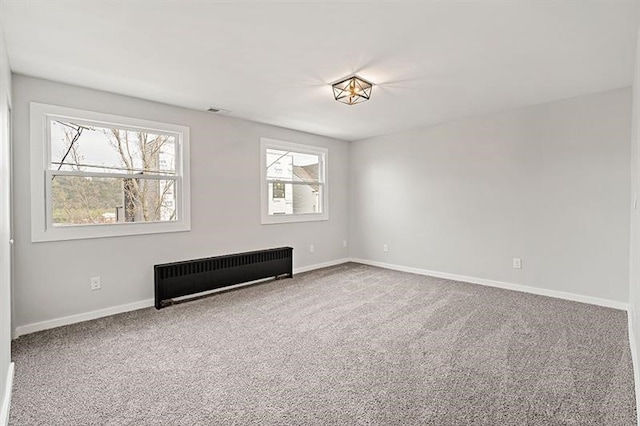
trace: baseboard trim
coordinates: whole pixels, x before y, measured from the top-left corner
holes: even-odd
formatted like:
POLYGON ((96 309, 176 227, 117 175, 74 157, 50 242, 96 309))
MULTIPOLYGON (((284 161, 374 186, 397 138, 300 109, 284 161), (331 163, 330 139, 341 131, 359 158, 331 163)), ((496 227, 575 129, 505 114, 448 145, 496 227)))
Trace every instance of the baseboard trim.
MULTIPOLYGON (((14 339, 27 334, 95 319, 154 306, 154 299, 148 299, 140 301, 88 312, 25 325, 16 327, 13 336, 14 339)), ((294 269, 294 274, 306 272, 349 262, 350 258, 343 258, 327 262, 295 268, 294 269)), ((256 282, 242 283, 237 285, 214 290, 199 295, 202 295, 218 292, 255 284, 256 282)), ((193 298, 193 295, 188 296, 193 298)))
MULTIPOLYGON (((352 262, 394 270, 477 284, 534 294, 552 297, 623 310, 628 310, 628 304, 617 301, 534 287, 448 273, 403 266, 357 258, 343 258, 327 262, 294 268, 294 275, 318 269, 334 266, 348 262, 352 262)), ((154 306, 154 299, 148 299, 140 301, 59 318, 15 327, 14 339, 27 334, 104 317, 154 306)), ((237 287, 249 284, 244 283, 237 287)), ((220 290, 228 290, 228 287, 220 290)), ((630 330, 630 338, 633 337, 630 330)), ((635 347, 632 345, 632 352, 635 347)))
POLYGON ((308 272, 314 270, 338 265, 350 262, 352 260, 349 258, 344 258, 322 263, 310 265, 302 267, 294 268, 294 275, 298 273, 308 272))
MULTIPOLYGON (((634 324, 635 314, 631 303, 627 312, 628 324, 628 336, 631 354, 635 388, 636 406, 640 407, 640 366, 638 362, 637 342, 635 336, 635 328, 634 324)), ((637 420, 637 425, 640 426, 640 416, 637 420)))
POLYGON ((15 366, 13 362, 11 362, 8 367, 7 376, 5 387, 5 391, 4 396, 0 410, 0 425, 7 426, 9 422, 10 407, 12 392, 15 366))
POLYGON ((351 258, 352 262, 394 270, 435 277, 505 289, 568 300, 611 308, 621 310, 628 311, 628 303, 607 299, 581 295, 572 293, 553 290, 486 279, 449 273, 422 269, 357 258, 351 258))
POLYGON ((16 327, 14 334, 14 339, 24 335, 36 332, 54 328, 104 317, 154 306, 154 299, 147 299, 141 301, 119 305, 103 309, 88 312, 30 324, 16 327))

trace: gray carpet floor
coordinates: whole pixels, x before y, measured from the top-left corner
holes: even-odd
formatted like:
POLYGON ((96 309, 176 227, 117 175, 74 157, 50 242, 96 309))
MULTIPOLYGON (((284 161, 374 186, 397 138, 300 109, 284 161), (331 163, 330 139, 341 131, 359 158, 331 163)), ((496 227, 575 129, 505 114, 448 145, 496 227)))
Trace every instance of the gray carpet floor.
POLYGON ((227 292, 157 311, 151 308, 23 336, 14 342, 15 382, 10 418, 10 425, 501 425, 636 425, 636 409, 625 311, 353 264, 346 264, 227 292))

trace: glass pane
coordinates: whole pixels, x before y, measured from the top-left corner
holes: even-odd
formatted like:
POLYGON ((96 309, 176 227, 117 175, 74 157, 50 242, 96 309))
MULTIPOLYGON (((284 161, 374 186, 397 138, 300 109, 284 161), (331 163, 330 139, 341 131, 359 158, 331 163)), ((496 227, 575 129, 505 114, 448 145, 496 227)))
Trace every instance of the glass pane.
POLYGON ((52 194, 53 222, 55 226, 83 224, 104 224, 122 222, 143 222, 176 221, 176 200, 175 181, 170 179, 162 180, 139 178, 104 178, 77 176, 64 176, 58 175, 52 177, 52 194))
POLYGON ((51 151, 51 162, 50 169, 55 170, 75 170, 97 172, 175 174, 175 157, 176 135, 161 134, 78 124, 68 120, 62 120, 52 119, 50 123, 51 151))
POLYGON ((272 179, 305 182, 317 182, 322 180, 319 174, 320 155, 314 154, 299 153, 290 151, 274 149, 267 149, 266 155, 267 167, 267 178, 272 179))
POLYGON ((280 182, 270 182, 268 185, 268 198, 269 202, 268 215, 275 215, 306 214, 318 213, 322 212, 322 184, 287 184, 280 182))

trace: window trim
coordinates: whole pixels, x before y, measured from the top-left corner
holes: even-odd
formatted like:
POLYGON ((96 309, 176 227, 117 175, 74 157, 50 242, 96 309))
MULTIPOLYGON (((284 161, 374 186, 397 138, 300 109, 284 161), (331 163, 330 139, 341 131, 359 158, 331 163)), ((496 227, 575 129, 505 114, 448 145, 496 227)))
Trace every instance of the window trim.
POLYGON ((189 127, 179 125, 58 106, 34 102, 30 102, 30 152, 31 204, 31 242, 58 241, 175 232, 191 231, 190 195, 189 127), (51 184, 47 177, 53 174, 66 174, 59 171, 54 172, 49 169, 51 149, 49 124, 52 117, 82 121, 107 126, 112 126, 129 130, 141 130, 175 134, 177 139, 176 160, 176 174, 170 177, 176 181, 177 189, 176 205, 178 220, 169 222, 134 222, 103 224, 86 224, 53 226, 52 216, 51 184))
POLYGON ((260 138, 260 183, 261 203, 260 207, 261 219, 261 224, 273 224, 299 222, 322 221, 329 220, 329 193, 328 170, 329 166, 328 153, 328 149, 321 147, 294 143, 268 138, 260 138), (322 213, 314 213, 283 215, 268 215, 269 202, 268 197, 268 186, 266 162, 266 153, 267 149, 283 149, 307 154, 320 155, 322 164, 320 176, 324 177, 321 183, 323 188, 322 195, 322 213))

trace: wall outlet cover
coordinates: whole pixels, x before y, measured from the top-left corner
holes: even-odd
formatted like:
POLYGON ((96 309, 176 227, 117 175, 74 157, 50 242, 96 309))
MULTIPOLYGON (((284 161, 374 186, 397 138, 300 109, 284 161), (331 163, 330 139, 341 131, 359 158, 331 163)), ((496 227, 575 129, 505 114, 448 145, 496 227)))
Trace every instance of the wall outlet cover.
POLYGON ((513 258, 513 268, 517 269, 521 269, 522 267, 522 262, 521 258, 513 258))
POLYGON ((92 290, 97 290, 101 289, 101 278, 99 277, 92 277, 90 280, 91 291, 92 290))

